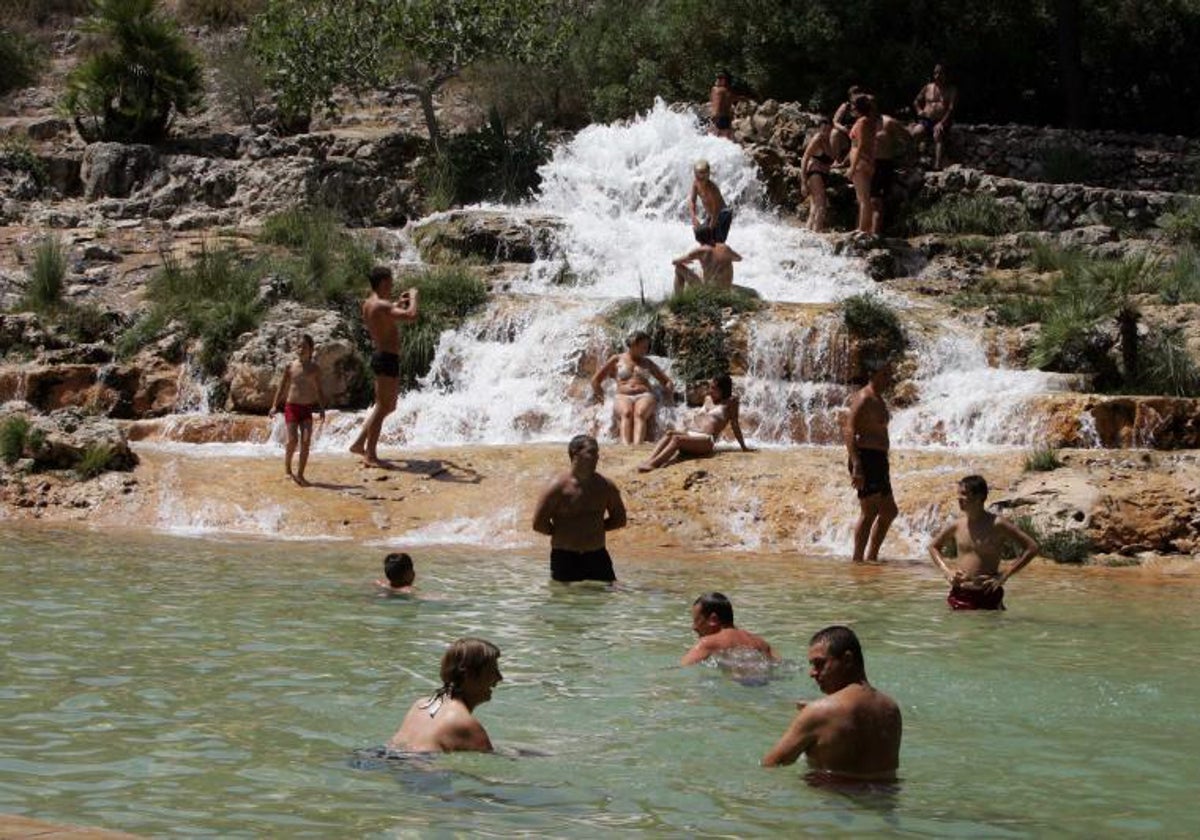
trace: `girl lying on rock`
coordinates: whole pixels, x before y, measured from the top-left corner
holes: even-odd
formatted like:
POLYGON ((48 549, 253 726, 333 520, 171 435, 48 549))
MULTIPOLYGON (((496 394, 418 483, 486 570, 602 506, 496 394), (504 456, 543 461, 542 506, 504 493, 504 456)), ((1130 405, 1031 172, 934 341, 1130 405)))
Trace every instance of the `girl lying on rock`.
POLYGON ((639 472, 647 472, 667 464, 678 454, 693 456, 711 456, 715 449, 715 443, 727 426, 731 428, 742 451, 753 451, 746 446, 738 420, 738 399, 732 395, 732 382, 729 375, 723 374, 712 379, 709 384, 709 393, 702 408, 685 426, 684 430, 673 430, 666 433, 648 459, 638 467, 639 472))

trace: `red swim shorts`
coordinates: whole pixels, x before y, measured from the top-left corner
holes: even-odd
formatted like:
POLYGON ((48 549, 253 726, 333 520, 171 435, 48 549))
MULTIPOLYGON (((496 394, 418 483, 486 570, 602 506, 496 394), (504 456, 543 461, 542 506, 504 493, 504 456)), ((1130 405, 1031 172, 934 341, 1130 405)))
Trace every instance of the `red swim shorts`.
POLYGON ((947 597, 947 602, 952 610, 1004 610, 1003 600, 1004 592, 1003 587, 989 591, 981 589, 970 589, 954 586, 947 597))
POLYGON ((311 421, 314 413, 314 405, 289 402, 285 404, 284 412, 285 422, 288 424, 300 424, 311 421))

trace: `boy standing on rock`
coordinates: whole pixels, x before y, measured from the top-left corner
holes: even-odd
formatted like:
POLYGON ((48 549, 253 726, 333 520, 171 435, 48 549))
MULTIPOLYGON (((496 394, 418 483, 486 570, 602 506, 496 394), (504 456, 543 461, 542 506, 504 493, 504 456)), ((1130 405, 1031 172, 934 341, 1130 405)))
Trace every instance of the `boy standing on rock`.
POLYGON ((285 456, 286 475, 302 487, 309 485, 304 475, 311 443, 314 409, 318 409, 324 423, 326 401, 321 386, 321 370, 313 360, 314 344, 312 337, 306 334, 300 337, 297 349, 297 359, 285 366, 281 380, 271 405, 269 416, 273 418, 286 391, 284 413, 287 432, 285 456), (298 445, 300 450, 298 471, 293 474, 292 459, 298 445))

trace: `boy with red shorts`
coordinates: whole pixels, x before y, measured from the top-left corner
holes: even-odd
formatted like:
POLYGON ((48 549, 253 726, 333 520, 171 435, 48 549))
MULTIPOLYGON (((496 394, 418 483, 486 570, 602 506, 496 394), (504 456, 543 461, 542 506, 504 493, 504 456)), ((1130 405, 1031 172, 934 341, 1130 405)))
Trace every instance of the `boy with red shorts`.
POLYGON ((287 476, 301 486, 309 486, 304 474, 311 442, 314 409, 319 411, 323 423, 325 416, 325 398, 321 385, 321 370, 313 360, 314 344, 312 337, 306 334, 301 336, 297 350, 297 359, 285 366, 282 377, 268 415, 273 418, 286 391, 284 414, 287 431, 287 440, 285 454, 285 467, 287 476), (298 472, 293 473, 292 461, 298 443, 300 451, 298 472))

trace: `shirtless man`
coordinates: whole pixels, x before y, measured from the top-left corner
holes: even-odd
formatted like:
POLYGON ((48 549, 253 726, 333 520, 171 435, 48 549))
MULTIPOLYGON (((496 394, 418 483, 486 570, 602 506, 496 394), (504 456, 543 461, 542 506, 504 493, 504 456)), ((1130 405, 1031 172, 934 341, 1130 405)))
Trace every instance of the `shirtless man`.
POLYGON ((727 239, 732 220, 732 210, 727 207, 720 190, 710 177, 710 166, 707 160, 700 159, 694 164, 694 181, 689 193, 688 202, 694 234, 697 241, 706 244, 724 243, 727 239), (706 220, 701 224, 697 205, 698 200, 704 211, 706 220))
POLYGON ((472 714, 477 706, 491 699, 493 688, 503 679, 497 663, 501 653, 496 646, 482 639, 462 638, 452 643, 443 656, 440 668, 442 686, 430 698, 414 701, 398 730, 387 744, 389 750, 424 753, 466 751, 489 752, 494 748, 482 724, 472 714))
POLYGON ((1037 554, 1039 547, 1035 540, 1015 525, 985 509, 988 487, 985 479, 978 475, 970 475, 958 482, 958 502, 962 515, 952 524, 940 532, 928 546, 929 553, 952 587, 946 601, 953 610, 1003 610, 1004 585, 1010 577, 1027 565, 1037 554), (1023 549, 1020 556, 1007 572, 1000 570, 1001 552, 1005 543, 1010 541, 1019 544, 1023 549), (956 546, 958 569, 952 569, 941 551, 952 537, 956 546))
POLYGON ((285 474, 302 487, 310 486, 305 477, 312 435, 314 408, 318 409, 323 423, 325 416, 325 397, 321 385, 321 370, 313 360, 314 344, 312 337, 306 334, 300 337, 297 349, 297 358, 285 367, 268 415, 273 418, 285 394, 284 412, 287 435, 285 451, 285 474), (300 452, 298 473, 293 474, 292 462, 298 443, 300 452))
POLYGON ((727 290, 733 287, 733 263, 742 259, 740 255, 722 241, 714 244, 704 244, 672 261, 675 267, 674 284, 674 294, 679 294, 688 286, 710 286, 727 290), (693 261, 698 262, 701 270, 700 276, 687 265, 693 261))
POLYGON ((712 133, 725 139, 734 140, 734 135, 732 128, 732 109, 734 104, 739 98, 731 88, 731 79, 728 71, 722 70, 717 73, 710 95, 710 114, 712 125, 712 133))
POLYGON ((756 651, 768 659, 778 659, 770 645, 760 636, 736 627, 734 623, 732 604, 726 596, 718 592, 712 592, 699 596, 692 605, 692 626, 699 639, 695 645, 681 660, 683 666, 696 664, 716 654, 733 649, 746 649, 756 651))
POLYGON ((852 485, 857 492, 860 506, 860 516, 855 526, 853 562, 877 562, 880 547, 892 522, 898 513, 891 486, 888 458, 889 448, 888 424, 890 416, 881 394, 890 385, 892 376, 891 363, 885 360, 869 360, 865 365, 869 374, 868 383, 851 398, 845 436, 852 485))
POLYGON ((351 453, 363 455, 365 466, 383 466, 377 455, 378 441, 385 418, 395 409, 400 385, 398 322, 410 323, 416 320, 418 313, 418 291, 415 287, 403 292, 395 303, 391 301, 393 278, 391 270, 383 266, 376 266, 368 275, 372 291, 360 307, 365 326, 377 350, 371 357, 371 368, 375 375, 375 403, 360 432, 350 448, 351 453))
POLYGON ((875 165, 870 184, 870 193, 872 213, 872 232, 877 236, 882 235, 885 203, 895 181, 896 161, 908 136, 902 124, 890 115, 881 115, 879 128, 876 138, 876 150, 875 165))
POLYGON ((938 64, 933 71, 932 80, 921 88, 914 101, 913 108, 918 120, 910 129, 912 136, 916 138, 927 136, 933 139, 935 146, 934 168, 939 171, 942 166, 944 139, 949 128, 957 101, 957 90, 955 86, 948 84, 947 75, 943 64, 938 64))
POLYGON ((597 441, 589 435, 576 435, 567 446, 571 469, 554 480, 538 500, 532 523, 533 530, 551 536, 551 578, 559 582, 574 582, 590 580, 614 583, 616 578, 611 559, 606 548, 606 533, 626 526, 626 511, 618 489, 614 483, 596 471, 599 454, 597 441))
POLYGON ((786 732, 762 760, 762 765, 770 767, 793 764, 802 753, 813 770, 856 780, 893 781, 898 767, 902 728, 901 712, 893 699, 868 683, 860 643, 853 631, 843 626, 831 626, 818 631, 811 639, 808 654, 810 674, 826 697, 813 701, 796 703, 799 711, 786 732))

